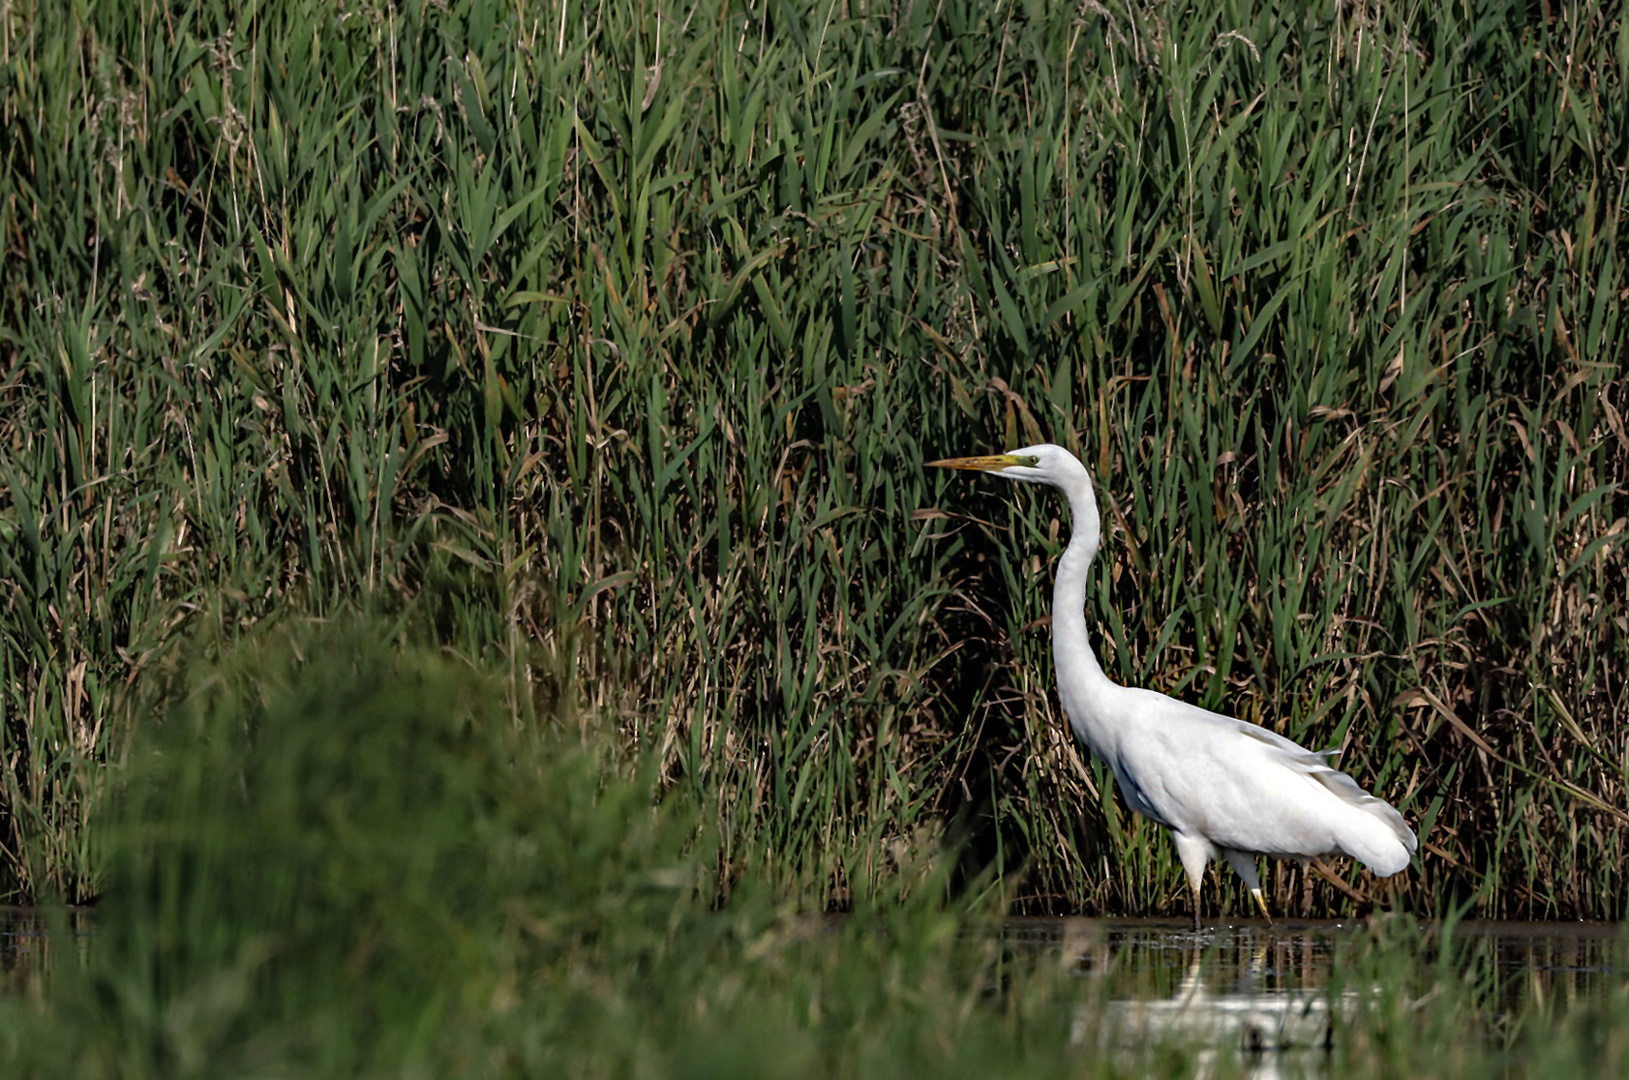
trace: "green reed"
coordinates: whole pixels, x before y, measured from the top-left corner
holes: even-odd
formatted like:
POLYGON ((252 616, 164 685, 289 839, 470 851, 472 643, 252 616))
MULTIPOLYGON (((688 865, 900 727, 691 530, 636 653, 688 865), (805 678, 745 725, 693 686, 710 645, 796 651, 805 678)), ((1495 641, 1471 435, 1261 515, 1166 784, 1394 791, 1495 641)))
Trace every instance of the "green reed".
MULTIPOLYGON (((227 641, 298 612, 420 607, 446 650, 502 670, 507 706, 525 725, 561 715, 697 804, 718 830, 715 874, 727 885, 773 878, 821 906, 855 903, 955 834, 967 877, 993 864, 1021 908, 1164 912, 1185 901, 1167 842, 1117 806, 1107 774, 1072 747, 1052 697, 1045 623, 1051 560, 1068 532, 1055 501, 921 474, 922 459, 1052 439, 1078 449, 1099 478, 1108 533, 1088 612, 1110 672, 1343 752, 1344 766, 1418 823, 1426 845, 1397 902, 1416 909, 1467 897, 1488 914, 1622 916, 1625 795, 1625 438, 1622 322, 1629 32, 1610 4, 1535 13, 1511 1, 1429 10, 1386 2, 1315 11, 1282 3, 1104 8, 1055 4, 361 4, 341 9, 196 3, 10 7, 0 18, 0 396, 0 544, 5 890, 14 897, 95 894, 104 873, 88 822, 150 691, 175 676, 177 644, 206 624, 227 641)), ((1290 911, 1349 911, 1358 900, 1294 866, 1268 869, 1275 904, 1290 911)), ((1372 879, 1341 869, 1353 895, 1388 901, 1372 879)))

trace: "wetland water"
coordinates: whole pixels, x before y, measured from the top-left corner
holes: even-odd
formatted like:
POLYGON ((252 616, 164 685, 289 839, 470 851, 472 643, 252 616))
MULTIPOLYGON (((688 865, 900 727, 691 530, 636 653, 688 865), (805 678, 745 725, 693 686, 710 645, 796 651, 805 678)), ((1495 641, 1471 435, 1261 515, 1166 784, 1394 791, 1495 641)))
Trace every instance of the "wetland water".
MULTIPOLYGON (((1328 1075, 1340 1030, 1363 1023, 1362 1013, 1378 1007, 1386 989, 1378 983, 1335 985, 1373 936, 1363 922, 1303 921, 1213 923, 1197 934, 1186 920, 1033 919, 1008 922, 999 933, 1000 942, 1017 951, 1034 951, 1053 958, 1082 986, 1070 1041, 1099 1050, 1131 1055, 1167 1044, 1198 1048, 1199 1076, 1218 1070, 1255 1077, 1328 1075)), ((1534 1006, 1563 1010, 1624 981, 1620 928, 1613 924, 1462 922, 1453 927, 1446 970, 1479 979, 1494 1018, 1517 1015, 1534 1006)), ((1441 948, 1440 932, 1424 923, 1408 928, 1421 944, 1416 960, 1424 970, 1441 948)), ((1445 988, 1423 984, 1411 1008, 1445 988)))
MULTIPOLYGON (((56 944, 53 940, 48 917, 39 909, 0 906, 0 974, 10 973, 21 968, 42 967, 47 963, 56 944)), ((64 915, 66 929, 79 947, 83 947, 91 932, 91 913, 85 909, 69 909, 64 915)))

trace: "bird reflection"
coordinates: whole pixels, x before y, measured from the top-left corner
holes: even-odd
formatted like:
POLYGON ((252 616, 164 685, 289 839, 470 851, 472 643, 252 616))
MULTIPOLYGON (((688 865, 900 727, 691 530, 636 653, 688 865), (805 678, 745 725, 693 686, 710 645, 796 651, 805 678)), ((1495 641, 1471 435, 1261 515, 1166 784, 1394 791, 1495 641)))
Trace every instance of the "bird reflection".
MULTIPOLYGON (((1294 937, 1262 940, 1249 936, 1219 942, 1206 938, 1188 938, 1183 947, 1184 969, 1173 991, 1164 996, 1082 1003, 1073 1017, 1070 1033, 1075 1044, 1095 1043, 1106 1052, 1134 1053, 1167 1044, 1192 1049, 1198 1077, 1238 1071, 1256 1080, 1319 1072, 1327 1062, 1333 1038, 1331 997, 1315 978, 1301 979, 1297 960, 1304 957, 1294 937)), ((1105 972, 1108 946, 1101 942, 1096 952, 1079 954, 1083 965, 1105 972)), ((1355 991, 1340 993, 1334 1007, 1344 1012, 1359 1005, 1355 991)))

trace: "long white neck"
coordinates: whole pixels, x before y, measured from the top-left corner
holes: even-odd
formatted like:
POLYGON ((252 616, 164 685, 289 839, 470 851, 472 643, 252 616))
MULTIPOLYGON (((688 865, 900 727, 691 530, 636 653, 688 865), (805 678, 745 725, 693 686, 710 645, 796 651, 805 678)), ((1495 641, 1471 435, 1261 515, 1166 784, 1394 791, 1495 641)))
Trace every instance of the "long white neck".
POLYGON ((1082 474, 1079 480, 1059 487, 1069 502, 1073 524, 1071 540, 1058 565, 1053 593, 1052 636, 1056 676, 1061 700, 1075 734, 1102 758, 1110 758, 1112 750, 1111 737, 1113 728, 1105 714, 1110 699, 1119 688, 1106 677, 1090 645, 1084 611, 1089 570, 1100 544, 1100 517, 1090 479, 1082 474))

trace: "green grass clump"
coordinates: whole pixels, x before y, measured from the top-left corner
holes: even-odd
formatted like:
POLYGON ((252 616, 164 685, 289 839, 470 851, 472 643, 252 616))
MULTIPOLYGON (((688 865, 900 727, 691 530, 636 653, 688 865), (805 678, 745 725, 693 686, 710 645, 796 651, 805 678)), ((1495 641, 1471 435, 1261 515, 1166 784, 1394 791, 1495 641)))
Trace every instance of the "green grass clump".
POLYGON ((452 1046, 506 1000, 569 957, 590 958, 611 927, 630 958, 660 948, 667 918, 700 895, 693 817, 651 809, 649 783, 607 779, 592 749, 513 723, 497 684, 456 662, 389 641, 386 624, 348 619, 335 628, 288 627, 239 646, 222 662, 189 665, 187 693, 160 722, 151 722, 132 746, 128 775, 97 833, 105 851, 107 893, 97 910, 87 964, 55 968, 64 1020, 82 1039, 85 1068, 108 1075, 248 1074, 302 1066, 335 1076, 452 1046))
MULTIPOLYGON (((1110 674, 1250 718, 1318 747, 1343 746, 1345 768, 1416 821, 1425 840, 1402 901, 1418 910, 1469 898, 1487 915, 1622 917, 1625 909, 1626 554, 1625 301, 1629 32, 1617 5, 1212 4, 914 3, 295 4, 10 4, 0 20, 0 892, 14 898, 96 895, 105 876, 89 821, 146 693, 203 623, 227 641, 296 614, 424 605, 438 646, 500 671, 506 706, 525 726, 561 708, 711 819, 722 888, 772 877, 822 907, 864 901, 947 832, 970 834, 965 873, 996 864, 1025 910, 1151 912, 1184 902, 1169 844, 1120 809, 1103 769, 1078 758, 1053 704, 1045 627, 1048 567, 1067 530, 1056 506, 922 476, 921 460, 1051 438, 1080 450, 1098 476, 1109 529, 1088 612, 1110 674)), ((1336 888, 1292 865, 1268 871, 1279 910, 1340 913, 1382 898, 1358 870, 1336 888)))

